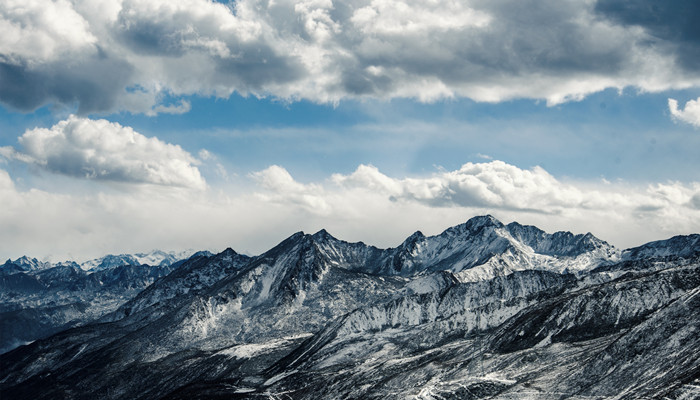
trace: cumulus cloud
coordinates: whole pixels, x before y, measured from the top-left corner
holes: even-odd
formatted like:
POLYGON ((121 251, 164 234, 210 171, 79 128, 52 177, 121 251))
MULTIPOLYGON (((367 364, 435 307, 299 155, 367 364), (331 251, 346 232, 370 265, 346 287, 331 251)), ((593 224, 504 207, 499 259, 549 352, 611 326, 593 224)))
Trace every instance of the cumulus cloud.
POLYGON ((564 208, 577 207, 584 207, 584 197, 580 191, 573 186, 560 183, 542 168, 536 167, 530 170, 524 170, 500 161, 494 161, 487 163, 468 163, 455 171, 444 171, 427 178, 417 178, 393 179, 383 174, 375 167, 362 165, 353 173, 347 176, 333 175, 333 181, 341 186, 366 187, 382 191, 395 200, 405 200, 416 201, 434 206, 489 207, 517 210, 534 210, 545 213, 554 213, 564 208))
POLYGON ((164 104, 165 100, 191 95, 228 97, 233 93, 328 102, 351 98, 416 98, 423 101, 462 96, 479 101, 496 102, 514 98, 545 99, 551 104, 580 99, 589 94, 609 88, 635 87, 652 91, 688 87, 700 84, 700 68, 693 68, 700 43, 691 21, 697 7, 687 0, 681 8, 669 5, 650 19, 644 1, 552 2, 511 0, 499 2, 433 0, 406 2, 383 0, 334 2, 322 0, 260 2, 243 0, 226 5, 206 0, 99 0, 99 7, 84 0, 24 1, 21 8, 12 0, 0 6, 0 80, 0 102, 28 111, 48 102, 79 106, 79 113, 120 110, 146 113, 187 112, 189 103, 164 104))
POLYGON ((669 98, 668 101, 669 109, 673 118, 680 121, 688 123, 700 129, 700 97, 696 100, 691 100, 686 103, 683 109, 680 109, 677 100, 669 98))
MULTIPOLYGON (((525 170, 495 159, 487 163, 468 163, 454 171, 441 171, 428 177, 398 179, 387 176, 371 165, 361 165, 350 175, 334 174, 330 180, 340 190, 361 189, 384 195, 388 200, 396 202, 415 202, 432 207, 451 208, 455 207, 476 208, 535 213, 547 215, 559 215, 579 213, 616 211, 634 213, 646 210, 683 209, 693 203, 700 190, 699 184, 685 185, 678 183, 658 184, 642 188, 634 188, 606 183, 599 186, 583 185, 561 182, 539 166, 525 170)), ((323 192, 310 190, 318 195, 323 192)))
POLYGON ((426 234, 436 234, 473 216, 489 213, 506 222, 515 221, 538 226, 548 231, 567 230, 577 233, 589 232, 620 247, 629 247, 679 234, 697 233, 700 229, 700 182, 690 183, 670 182, 636 185, 614 182, 563 182, 541 168, 522 169, 497 160, 487 163, 467 164, 455 171, 439 171, 430 176, 390 177, 372 166, 361 165, 351 174, 336 174, 317 182, 299 182, 282 166, 273 166, 252 174, 246 185, 238 180, 237 186, 199 191, 183 191, 157 185, 143 185, 127 193, 99 185, 98 191, 82 195, 59 193, 36 189, 23 189, 24 184, 16 184, 7 172, 0 169, 0 240, 0 256, 16 258, 24 254, 40 257, 50 255, 60 258, 96 257, 106 253, 144 251, 154 248, 223 248, 230 246, 239 251, 257 254, 270 248, 295 231, 314 232, 324 227, 341 239, 364 242, 383 247, 396 246, 418 228, 426 234))
POLYGON ((290 206, 299 207, 311 218, 332 218, 351 224, 376 218, 390 225, 406 218, 420 220, 432 227, 431 219, 445 221, 446 216, 469 215, 492 213, 506 220, 513 219, 547 228, 590 231, 612 241, 621 240, 628 245, 651 239, 647 230, 655 231, 658 236, 662 232, 697 232, 700 228, 700 210, 697 204, 700 197, 700 182, 691 183, 669 182, 638 186, 617 182, 561 182, 539 166, 526 170, 497 160, 486 163, 468 163, 453 171, 440 171, 430 176, 398 178, 387 176, 371 165, 361 165, 351 174, 334 174, 325 182, 300 184, 283 167, 273 166, 255 175, 261 184, 260 199, 290 206))
POLYGON ((37 0, 7 0, 0 3, 0 29, 3 33, 3 37, 0 41, 0 53, 5 62, 23 62, 30 65, 35 65, 58 60, 62 57, 79 57, 85 53, 95 52, 97 39, 90 31, 89 24, 80 14, 68 0, 45 1, 37 0))
POLYGON ((323 195, 325 190, 319 185, 315 184, 303 184, 296 181, 287 170, 277 165, 273 165, 261 171, 256 172, 250 175, 268 192, 262 193, 258 193, 258 197, 262 200, 285 204, 296 204, 309 211, 316 213, 327 215, 330 211, 330 207, 323 195))
POLYGON ((19 139, 22 151, 9 147, 0 148, 0 155, 35 165, 47 171, 85 179, 133 183, 143 183, 168 186, 175 186, 198 189, 204 189, 206 184, 196 165, 198 161, 179 146, 163 142, 157 138, 149 138, 127 127, 101 119, 95 120, 71 116, 50 128, 36 128, 25 132, 19 139))

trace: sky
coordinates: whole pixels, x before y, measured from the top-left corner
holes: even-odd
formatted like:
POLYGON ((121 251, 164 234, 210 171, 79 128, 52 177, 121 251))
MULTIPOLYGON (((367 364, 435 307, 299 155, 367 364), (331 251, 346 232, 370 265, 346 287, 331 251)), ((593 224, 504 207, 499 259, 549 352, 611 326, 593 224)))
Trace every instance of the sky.
POLYGON ((697 1, 605 0, 556 1, 492 0, 235 1, 181 0, 5 0, 0 3, 0 195, 0 259, 29 255, 44 260, 84 260, 108 254, 187 249, 220 251, 227 247, 250 255, 262 253, 296 231, 314 232, 324 228, 338 238, 386 247, 396 246, 417 229, 430 236, 477 215, 491 214, 505 223, 516 221, 551 231, 589 232, 622 249, 700 230, 700 24, 700 5, 697 1))

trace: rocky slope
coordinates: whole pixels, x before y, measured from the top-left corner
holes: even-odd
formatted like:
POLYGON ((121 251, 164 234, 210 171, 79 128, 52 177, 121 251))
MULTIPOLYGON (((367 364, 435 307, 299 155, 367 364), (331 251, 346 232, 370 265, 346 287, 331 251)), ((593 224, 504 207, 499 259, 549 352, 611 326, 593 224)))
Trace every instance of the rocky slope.
POLYGON ((395 248, 386 249, 338 240, 325 231, 294 234, 267 252, 255 257, 242 256, 229 249, 217 255, 193 257, 96 323, 69 330, 0 355, 0 392, 4 398, 206 399, 215 398, 401 398, 439 399, 444 398, 632 398, 647 397, 692 398, 700 371, 699 315, 700 261, 697 235, 673 238, 622 252, 589 234, 546 233, 534 227, 502 223, 489 216, 477 217, 429 238, 418 232, 395 248))

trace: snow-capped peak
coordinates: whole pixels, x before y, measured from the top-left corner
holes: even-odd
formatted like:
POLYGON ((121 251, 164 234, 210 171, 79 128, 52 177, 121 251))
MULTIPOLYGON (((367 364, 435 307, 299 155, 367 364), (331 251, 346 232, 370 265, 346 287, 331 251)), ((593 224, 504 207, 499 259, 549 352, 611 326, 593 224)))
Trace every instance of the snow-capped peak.
POLYGON ((8 259, 2 267, 4 269, 8 270, 12 270, 16 272, 25 272, 36 271, 46 269, 52 267, 51 263, 38 261, 36 258, 31 258, 25 255, 15 260, 8 259))
POLYGON ((533 226, 526 226, 515 223, 505 225, 491 215, 473 217, 464 223, 447 229, 438 235, 426 237, 419 232, 413 234, 394 250, 386 269, 390 270, 397 274, 408 275, 429 271, 447 270, 458 275, 463 280, 479 280, 510 273, 515 270, 538 269, 562 272, 587 270, 596 266, 601 262, 613 261, 619 258, 619 251, 612 246, 589 233, 575 235, 569 232, 559 232, 549 234, 533 226))
POLYGON ((197 253, 193 250, 176 251, 167 252, 160 250, 154 250, 147 253, 124 254, 114 255, 108 255, 81 263, 80 266, 83 270, 89 271, 93 271, 112 268, 124 265, 136 265, 169 266, 180 260, 186 259, 197 253))

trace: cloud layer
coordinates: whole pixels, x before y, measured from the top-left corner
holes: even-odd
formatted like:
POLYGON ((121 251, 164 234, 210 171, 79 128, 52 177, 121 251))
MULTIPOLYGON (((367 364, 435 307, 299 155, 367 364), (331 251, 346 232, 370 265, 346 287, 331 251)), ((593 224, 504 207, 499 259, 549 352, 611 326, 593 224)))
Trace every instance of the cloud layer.
POLYGON ((339 2, 317 0, 261 2, 256 0, 241 0, 226 5, 205 0, 100 0, 8 1, 0 3, 0 102, 27 111, 51 102, 77 107, 80 113, 121 110, 151 114, 185 112, 190 106, 179 97, 193 95, 228 97, 233 92, 331 103, 345 98, 383 98, 408 97, 428 101, 441 98, 466 97, 479 101, 496 102, 514 98, 545 99, 552 104, 579 98, 607 88, 635 87, 652 91, 697 86, 700 82, 700 41, 692 19, 697 13, 697 4, 687 0, 655 10, 646 1, 620 2, 615 0, 585 1, 438 1, 350 0, 339 2))
POLYGON ((9 147, 0 148, 0 155, 35 165, 49 172, 87 179, 118 182, 140 183, 201 189, 205 188, 206 184, 196 165, 198 161, 179 146, 166 143, 156 138, 149 138, 127 127, 104 120, 94 120, 72 116, 49 128, 37 128, 27 131, 18 139, 23 148, 21 152, 9 147))
POLYGON ((254 254, 268 249, 292 233, 301 230, 313 232, 324 227, 341 239, 355 241, 360 240, 383 247, 395 246, 418 228, 427 234, 436 234, 475 215, 490 213, 505 222, 515 221, 536 225, 549 231, 568 230, 578 233, 590 232, 618 246, 627 247, 675 235, 700 232, 700 182, 690 183, 669 182, 641 186, 622 183, 590 182, 563 182, 538 167, 525 170, 498 160, 485 163, 469 163, 454 171, 440 171, 430 176, 397 178, 386 175, 373 166, 361 165, 351 175, 335 174, 320 182, 300 183, 283 167, 272 166, 254 174, 226 190, 184 191, 157 185, 133 186, 131 191, 111 191, 106 187, 87 195, 67 194, 35 189, 21 190, 7 172, 0 169, 0 237, 0 257, 18 257, 22 255, 87 258, 115 252, 144 251, 154 248, 224 248, 228 246, 254 254))

